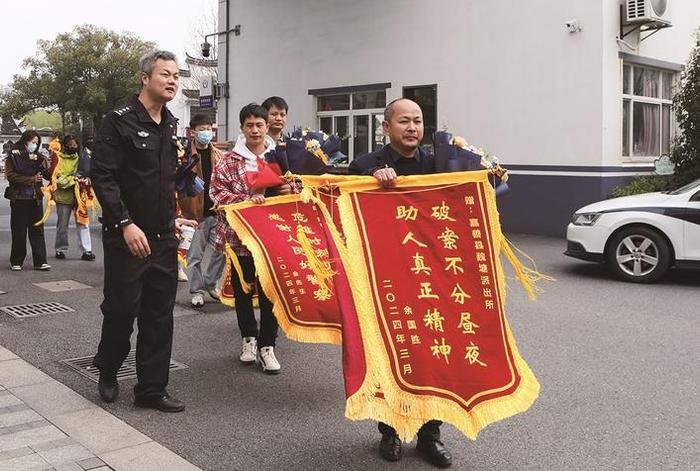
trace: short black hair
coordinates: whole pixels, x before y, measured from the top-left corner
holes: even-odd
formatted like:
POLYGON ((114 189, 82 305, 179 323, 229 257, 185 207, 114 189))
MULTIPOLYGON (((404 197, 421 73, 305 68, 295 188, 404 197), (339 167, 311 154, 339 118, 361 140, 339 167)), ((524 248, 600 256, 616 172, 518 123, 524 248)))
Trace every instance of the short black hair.
POLYGON ((41 138, 38 133, 34 130, 28 130, 23 132, 18 142, 14 144, 14 149, 20 150, 24 150, 30 140, 31 141, 34 137, 38 137, 38 146, 41 147, 41 138))
POLYGON ((208 116, 204 114, 195 114, 191 119, 189 125, 190 128, 193 129, 197 126, 202 125, 213 125, 214 123, 212 119, 208 116))
POLYGON ((282 97, 276 96, 271 96, 262 102, 261 106, 268 110, 268 111, 274 106, 279 109, 284 109, 288 113, 288 105, 286 101, 282 97))
POLYGON ((261 118, 267 122, 268 116, 268 110, 260 105, 253 103, 249 103, 248 105, 244 106, 241 110, 239 114, 240 125, 242 126, 247 118, 252 117, 257 118, 261 118))

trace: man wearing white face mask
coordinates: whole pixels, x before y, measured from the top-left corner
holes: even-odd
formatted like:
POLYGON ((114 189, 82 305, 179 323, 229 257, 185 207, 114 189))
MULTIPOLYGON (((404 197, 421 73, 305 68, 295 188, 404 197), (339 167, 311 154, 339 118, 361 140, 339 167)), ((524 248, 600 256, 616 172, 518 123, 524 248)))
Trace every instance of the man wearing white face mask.
POLYGON ((191 303, 194 307, 200 307, 204 305, 204 296, 208 293, 212 299, 219 301, 219 294, 217 287, 217 283, 221 276, 225 259, 222 252, 214 250, 214 246, 216 235, 216 213, 212 210, 213 204, 209 194, 209 190, 212 171, 220 157, 220 152, 212 143, 213 138, 212 121, 206 115, 199 114, 192 117, 190 124, 192 135, 192 159, 197 156, 199 160, 195 167, 196 172, 204 182, 204 191, 193 197, 179 198, 179 204, 184 218, 197 220, 199 224, 193 237, 187 256, 187 273, 190 285, 191 303), (201 269, 206 247, 210 247, 211 257, 206 270, 201 269))

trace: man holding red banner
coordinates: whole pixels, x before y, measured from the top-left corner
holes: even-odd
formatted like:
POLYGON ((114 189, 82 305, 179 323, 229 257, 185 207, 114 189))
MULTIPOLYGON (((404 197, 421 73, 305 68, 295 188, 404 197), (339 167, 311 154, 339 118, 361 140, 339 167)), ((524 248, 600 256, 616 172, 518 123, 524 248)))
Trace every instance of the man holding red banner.
MULTIPOLYGON (((232 152, 223 154, 212 173, 210 195, 214 204, 221 205, 236 203, 249 200, 255 203, 261 204, 265 202, 264 192, 269 187, 278 194, 290 194, 292 190, 291 186, 284 183, 279 175, 267 165, 263 157, 269 151, 274 149, 275 143, 268 135, 268 111, 260 105, 252 103, 242 108, 239 115, 242 134, 237 140, 232 152)), ((253 364, 258 360, 266 374, 279 374, 281 367, 273 352, 278 329, 278 323, 272 311, 272 304, 257 281, 252 255, 243 245, 234 231, 228 224, 224 214, 219 214, 217 225, 216 250, 224 251, 229 244, 232 252, 228 256, 235 256, 239 260, 243 280, 232 269, 231 282, 234 291, 235 307, 239 326, 243 340, 242 350, 239 359, 244 364, 253 364), (258 328, 253 309, 252 290, 245 288, 249 284, 257 285, 260 313, 260 327, 258 328)))
MULTIPOLYGON (((395 186, 397 175, 414 175, 435 173, 435 165, 433 156, 425 152, 419 147, 424 134, 423 116, 422 111, 418 104, 408 99, 398 99, 389 103, 385 109, 383 125, 384 134, 389 137, 390 143, 378 151, 365 155, 353 160, 349 167, 349 172, 353 174, 374 176, 385 187, 395 186)), ((452 462, 451 454, 440 440, 440 429, 441 421, 432 420, 425 423, 418 432, 417 450, 432 464, 439 467, 449 467, 452 462)), ((379 422, 378 427, 383 436, 379 445, 380 454, 386 461, 397 461, 401 459, 402 443, 392 426, 379 422)))

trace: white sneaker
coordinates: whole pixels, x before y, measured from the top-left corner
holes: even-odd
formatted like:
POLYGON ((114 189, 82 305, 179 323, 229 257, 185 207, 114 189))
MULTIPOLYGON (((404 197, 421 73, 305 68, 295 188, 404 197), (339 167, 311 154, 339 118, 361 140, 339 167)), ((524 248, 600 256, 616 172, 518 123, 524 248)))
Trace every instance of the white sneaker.
POLYGON ((238 359, 244 364, 251 364, 255 363, 256 359, 257 349, 257 342, 255 337, 244 337, 243 340, 242 351, 238 359))
POLYGON ((259 350, 259 356, 260 362, 264 372, 268 374, 279 374, 281 370, 281 366, 275 356, 274 351, 274 347, 269 346, 267 347, 261 347, 259 350))
POLYGON ((192 296, 191 301, 192 306, 196 307, 200 307, 204 306, 204 302, 203 295, 198 293, 192 296))
POLYGON ((185 272, 182 267, 178 265, 178 281, 181 282, 187 282, 188 280, 188 278, 185 272))
POLYGON ((20 265, 12 265, 11 268, 12 271, 20 271, 22 270, 22 266, 20 265))
POLYGON ((42 271, 49 271, 51 268, 50 264, 44 263, 42 265, 34 267, 35 270, 42 271))

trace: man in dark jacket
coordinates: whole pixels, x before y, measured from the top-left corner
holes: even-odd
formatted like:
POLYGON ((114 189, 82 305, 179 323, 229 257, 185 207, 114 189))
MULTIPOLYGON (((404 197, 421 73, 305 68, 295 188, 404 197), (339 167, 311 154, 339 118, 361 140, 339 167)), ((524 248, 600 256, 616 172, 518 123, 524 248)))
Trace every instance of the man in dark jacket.
MULTIPOLYGON (((349 167, 349 173, 360 175, 372 175, 385 187, 395 186, 397 176, 435 173, 434 157, 426 153, 419 147, 424 134, 423 115, 419 105, 409 99, 398 99, 389 103, 384 112, 383 131, 390 140, 390 144, 375 152, 361 156, 353 160, 349 167)), ((431 463, 440 467, 450 467, 452 460, 451 455, 440 439, 440 421, 430 420, 424 424, 418 432, 417 450, 431 463)), ((381 422, 377 425, 382 435, 379 447, 381 456, 388 461, 398 461, 401 457, 402 445, 395 430, 390 426, 381 422)))
POLYGON ((173 330, 173 311, 177 285, 177 245, 175 225, 197 225, 194 221, 176 220, 175 178, 178 159, 177 120, 164 105, 175 97, 178 87, 178 65, 173 54, 166 51, 155 51, 140 59, 141 91, 124 106, 106 117, 99 131, 91 171, 92 182, 102 210, 104 261, 105 269, 102 336, 93 364, 100 370, 99 391, 104 401, 113 402, 118 394, 117 372, 129 352, 134 319, 138 318, 139 333, 137 340, 136 364, 138 381, 134 389, 136 405, 166 412, 178 412, 184 410, 184 404, 168 395, 167 389, 173 330))

